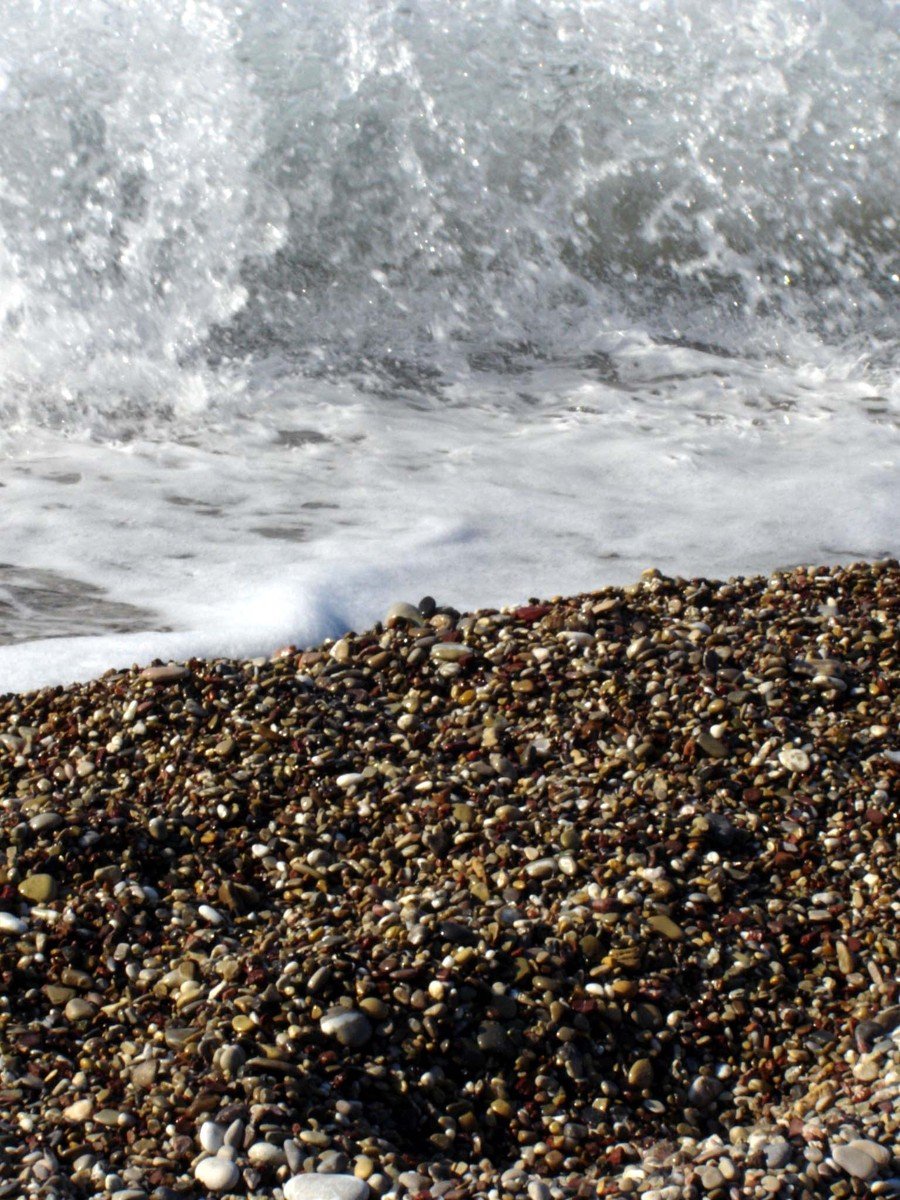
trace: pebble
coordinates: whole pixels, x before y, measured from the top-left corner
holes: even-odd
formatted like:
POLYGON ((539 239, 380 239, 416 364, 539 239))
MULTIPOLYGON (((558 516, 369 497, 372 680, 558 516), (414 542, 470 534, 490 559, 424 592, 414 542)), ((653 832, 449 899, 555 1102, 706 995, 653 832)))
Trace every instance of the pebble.
POLYGON ((225 1140, 225 1131, 221 1126, 212 1121, 206 1121, 201 1124, 198 1136, 198 1141, 202 1149, 213 1155, 217 1153, 223 1145, 225 1140))
POLYGON ((311 1174, 303 1174, 292 1177, 283 1186, 284 1200, 366 1200, 370 1193, 369 1183, 350 1175, 331 1174, 327 1175, 311 1174))
POLYGON ((194 1168, 195 1178, 205 1187, 214 1192, 227 1191, 235 1187, 240 1177, 240 1173, 236 1164, 229 1159, 218 1155, 201 1160, 194 1168))
POLYGON ((67 1120, 76 1123, 82 1123, 90 1118, 94 1111, 94 1101, 90 1098, 85 1098, 76 1101, 64 1108, 63 1115, 67 1120))
POLYGON ((402 601, 392 604, 388 610, 383 623, 389 628, 401 623, 405 623, 417 627, 424 627, 425 621, 419 609, 411 604, 402 601))
POLYGON ((779 1169, 790 1160, 792 1153, 790 1145, 784 1138, 778 1138, 768 1143, 764 1149, 764 1155, 767 1167, 771 1170, 779 1169))
POLYGON ((372 1026, 365 1014, 352 1010, 337 1008, 330 1011, 320 1020, 320 1027, 323 1033, 334 1038, 342 1045, 349 1048, 358 1048, 366 1044, 372 1036, 372 1026))
POLYGON ((276 1167, 282 1165, 286 1160, 286 1155, 282 1148, 267 1142, 254 1142, 249 1148, 247 1152, 248 1159, 252 1165, 262 1168, 276 1167))
POLYGON ((806 773, 810 767, 810 760, 808 754, 803 750, 790 746, 785 746, 779 751, 778 758, 782 766, 794 773, 806 773))
POLYGON ((19 884, 18 891, 22 896, 35 903, 42 904, 53 900, 57 893, 57 887, 56 880, 50 875, 46 873, 36 873, 28 876, 19 884))
POLYGON ((722 1084, 715 1078, 708 1076, 699 1076, 692 1081, 687 1094, 688 1102, 701 1108, 705 1108, 712 1104, 722 1091, 722 1084))
POLYGON ((70 1021, 75 1022, 89 1019, 95 1015, 97 1011, 97 1006, 91 1002, 79 997, 74 997, 65 1005, 64 1012, 65 1017, 70 1021))
POLYGON ((886 1167, 891 1164, 892 1154, 890 1150, 878 1143, 868 1139, 853 1139, 847 1143, 847 1149, 858 1151, 868 1155, 875 1162, 878 1167, 886 1167))
POLYGON ((650 571, 633 586, 462 617, 432 603, 321 647, 242 662, 196 660, 171 687, 131 669, 88 683, 0 699, 0 791, 0 977, 11 979, 0 1020, 0 1153, 17 1171, 10 1195, 71 1185, 85 1195, 139 1192, 160 1200, 214 1192, 198 1173, 239 1174, 224 1190, 252 1196, 370 1184, 371 1195, 551 1199, 620 1194, 667 1200, 775 1195, 791 1200, 879 1193, 897 1147, 900 1056, 895 980, 900 951, 894 764, 882 753, 893 727, 900 572, 895 563, 776 572, 766 579, 674 580, 650 571), (42 874, 57 881, 57 896, 22 894, 42 874), (867 1179, 836 1165, 854 1154, 867 1179))
POLYGON ((190 669, 186 666, 174 664, 147 667, 140 673, 143 678, 155 683, 165 683, 177 681, 186 678, 190 673, 190 669))
POLYGON ((857 1142, 856 1145, 831 1145, 831 1156, 840 1168, 853 1177, 864 1180, 869 1180, 877 1173, 878 1165, 873 1157, 857 1142))

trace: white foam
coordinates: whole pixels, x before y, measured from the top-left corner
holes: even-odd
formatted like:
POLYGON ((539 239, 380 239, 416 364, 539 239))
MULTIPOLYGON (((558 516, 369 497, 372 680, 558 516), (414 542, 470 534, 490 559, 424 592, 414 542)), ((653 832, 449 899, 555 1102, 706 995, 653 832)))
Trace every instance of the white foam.
POLYGON ((230 0, 139 0, 112 8, 101 0, 8 0, 0 45, 0 635, 0 690, 63 682, 154 657, 254 653, 372 623, 392 600, 425 594, 467 608, 630 581, 649 564, 672 573, 728 575, 797 562, 871 557, 898 549, 896 331, 892 310, 894 34, 886 11, 865 1, 727 4, 548 0, 525 21, 518 7, 402 0, 233 4, 230 0))

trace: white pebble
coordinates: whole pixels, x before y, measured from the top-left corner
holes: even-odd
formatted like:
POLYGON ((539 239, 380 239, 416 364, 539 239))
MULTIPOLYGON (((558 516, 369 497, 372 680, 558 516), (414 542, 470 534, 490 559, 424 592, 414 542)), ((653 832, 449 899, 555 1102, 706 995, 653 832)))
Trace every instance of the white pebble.
POLYGON ((212 1191, 223 1191, 231 1189, 237 1184, 240 1173, 235 1163, 226 1158, 217 1156, 204 1159, 194 1167, 195 1178, 208 1189, 212 1191))
POLYGON ((204 1121, 199 1130, 198 1140, 201 1147, 211 1154, 216 1154, 224 1143, 225 1133, 221 1126, 212 1121, 204 1121))
POLYGON ((248 1159, 253 1166, 264 1168, 268 1166, 279 1166, 285 1162, 285 1153, 281 1148, 266 1142, 258 1142, 251 1145, 247 1152, 248 1159))
POLYGON ((283 1189, 285 1200, 367 1200, 370 1190, 367 1184, 354 1176, 333 1174, 302 1174, 294 1177, 287 1181, 283 1189))
POLYGON ((212 925, 217 926, 223 924, 224 919, 220 913, 214 908, 205 904, 198 905, 198 914, 212 925))
POLYGON ((0 932, 16 935, 20 935, 26 932, 28 927, 26 922, 7 912, 0 912, 0 932))
POLYGON ((798 773, 806 772, 810 766, 810 760, 808 755, 804 750, 789 746, 784 746, 779 753, 778 757, 781 765, 791 772, 798 773))

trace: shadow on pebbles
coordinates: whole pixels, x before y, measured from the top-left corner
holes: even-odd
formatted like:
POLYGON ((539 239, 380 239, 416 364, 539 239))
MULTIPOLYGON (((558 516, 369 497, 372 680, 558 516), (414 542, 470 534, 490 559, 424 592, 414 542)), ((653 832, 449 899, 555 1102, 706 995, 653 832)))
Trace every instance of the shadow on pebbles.
POLYGON ((381 625, 308 651, 285 648, 270 659, 162 664, 0 702, 0 1197, 186 1200, 210 1196, 306 1200, 640 1196, 650 1200, 900 1195, 900 819, 897 807, 898 564, 883 562, 719 582, 671 579, 649 570, 634 586, 464 616, 431 601, 395 605, 381 625))

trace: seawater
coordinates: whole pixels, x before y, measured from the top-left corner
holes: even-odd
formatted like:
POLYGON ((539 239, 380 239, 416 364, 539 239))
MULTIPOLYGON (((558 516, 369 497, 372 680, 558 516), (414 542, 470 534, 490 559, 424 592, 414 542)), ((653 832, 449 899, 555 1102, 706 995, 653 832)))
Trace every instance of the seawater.
POLYGON ((0 691, 66 681, 155 656, 257 652, 371 623, 390 600, 430 594, 459 606, 492 605, 632 580, 648 564, 672 573, 725 575, 898 551, 897 210, 898 15, 888 0, 645 0, 626 5, 598 0, 337 0, 333 3, 191 0, 7 0, 0 38, 0 643, 0 691))

